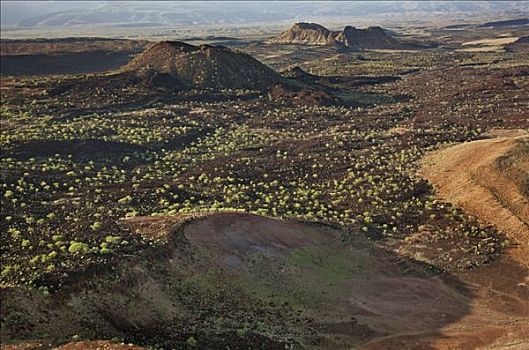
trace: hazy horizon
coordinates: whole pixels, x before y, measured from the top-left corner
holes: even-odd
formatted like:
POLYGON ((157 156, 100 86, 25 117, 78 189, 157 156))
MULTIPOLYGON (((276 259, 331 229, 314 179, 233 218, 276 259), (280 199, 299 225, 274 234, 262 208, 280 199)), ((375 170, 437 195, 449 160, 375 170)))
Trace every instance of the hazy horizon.
POLYGON ((1 1, 1 21, 2 29, 60 28, 90 27, 149 27, 245 24, 308 20, 324 17, 338 18, 355 17, 389 16, 399 14, 411 19, 420 19, 429 15, 433 16, 443 13, 448 13, 472 16, 529 16, 529 1, 482 1, 478 2, 460 1, 387 1, 380 2, 366 1, 316 1, 312 2, 292 1, 157 1, 1 1))

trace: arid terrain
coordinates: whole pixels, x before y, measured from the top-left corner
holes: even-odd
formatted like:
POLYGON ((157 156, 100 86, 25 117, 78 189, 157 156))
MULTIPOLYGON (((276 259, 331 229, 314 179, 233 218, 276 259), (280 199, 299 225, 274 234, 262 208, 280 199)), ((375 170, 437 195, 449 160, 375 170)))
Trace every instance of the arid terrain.
POLYGON ((296 23, 246 38, 220 35, 154 40, 118 38, 2 39, 1 46, 1 275, 1 349, 494 349, 529 349, 529 67, 527 22, 500 19, 480 22, 393 27, 348 25, 327 28, 325 23, 296 23))

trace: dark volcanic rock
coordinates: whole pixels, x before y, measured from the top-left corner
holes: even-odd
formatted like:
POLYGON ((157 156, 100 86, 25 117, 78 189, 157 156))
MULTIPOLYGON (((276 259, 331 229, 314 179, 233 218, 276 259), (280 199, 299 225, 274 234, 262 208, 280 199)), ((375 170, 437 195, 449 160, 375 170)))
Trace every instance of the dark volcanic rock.
POLYGON ((396 49, 404 47, 400 42, 386 33, 382 27, 369 27, 366 29, 360 29, 350 26, 346 26, 343 31, 336 36, 336 41, 337 41, 348 47, 362 49, 396 49))
POLYGON ((481 27, 499 27, 514 26, 518 26, 529 25, 529 18, 520 18, 518 19, 506 20, 489 22, 482 24, 481 27))
POLYGON ((185 86, 190 88, 233 89, 241 88, 261 90, 281 81, 282 77, 273 70, 247 54, 231 50, 225 47, 205 45, 195 46, 179 42, 167 42, 158 43, 136 57, 121 70, 126 71, 136 71, 150 68, 160 74, 166 74, 177 79, 185 86))
POLYGON ((291 78, 303 81, 313 81, 319 79, 319 76, 315 75, 312 74, 307 72, 298 66, 293 66, 281 72, 281 73, 284 77, 291 78))
POLYGON ((51 97, 65 93, 76 94, 79 96, 88 96, 96 93, 100 95, 114 93, 119 91, 123 92, 129 90, 167 91, 178 91, 185 87, 178 78, 165 73, 160 73, 152 69, 142 69, 144 70, 125 71, 116 73, 101 75, 90 76, 70 83, 61 84, 49 90, 48 93, 51 97))
POLYGON ((313 106, 327 106, 341 104, 340 99, 333 95, 324 91, 307 88, 294 87, 294 86, 282 84, 275 85, 269 91, 269 98, 273 100, 297 104, 313 106))
POLYGON ((529 54, 529 36, 522 36, 514 42, 505 46, 506 51, 511 52, 528 52, 529 54))
POLYGON ((118 70, 108 74, 83 77, 72 82, 62 84, 49 90, 51 96, 67 93, 79 96, 97 95, 101 96, 120 95, 131 93, 161 94, 170 93, 191 89, 210 89, 214 90, 235 89, 265 90, 273 85, 283 82, 284 78, 273 70, 247 54, 231 50, 225 47, 205 45, 195 46, 180 42, 173 42, 168 41, 154 44, 118 70))

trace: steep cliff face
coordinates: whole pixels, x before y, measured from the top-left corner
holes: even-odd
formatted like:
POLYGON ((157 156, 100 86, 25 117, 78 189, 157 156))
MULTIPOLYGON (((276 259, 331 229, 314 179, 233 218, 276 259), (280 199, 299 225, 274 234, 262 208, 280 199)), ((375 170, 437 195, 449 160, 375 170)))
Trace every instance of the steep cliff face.
POLYGON ((355 49, 399 49, 405 47, 398 40, 388 35, 384 29, 380 27, 369 27, 365 29, 359 29, 351 26, 347 26, 341 31, 331 31, 321 25, 313 23, 296 23, 288 30, 271 39, 272 43, 298 44, 315 45, 340 46, 355 49))
POLYGON ((321 25, 314 23, 307 23, 301 22, 299 23, 295 23, 291 28, 275 37, 270 41, 276 43, 289 43, 296 44, 319 45, 332 45, 339 44, 335 42, 336 33, 329 30, 321 25))
POLYGON ((341 43, 345 46, 353 48, 372 49, 396 49, 404 46, 397 40, 389 35, 380 27, 369 27, 366 29, 360 29, 350 26, 346 26, 343 31, 339 32, 335 39, 336 41, 341 43))

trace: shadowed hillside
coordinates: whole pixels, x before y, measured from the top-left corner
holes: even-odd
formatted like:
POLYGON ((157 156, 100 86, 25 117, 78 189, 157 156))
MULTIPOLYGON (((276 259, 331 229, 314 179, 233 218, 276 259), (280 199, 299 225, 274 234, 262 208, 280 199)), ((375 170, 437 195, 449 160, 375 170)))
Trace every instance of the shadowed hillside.
POLYGON ((220 89, 230 88, 262 89, 280 81, 281 77, 274 71, 250 56, 243 53, 234 51, 224 47, 207 45, 195 46, 179 42, 168 42, 157 43, 135 58, 121 70, 126 71, 151 69, 160 74, 167 74, 181 81, 183 85, 191 87, 220 89))

